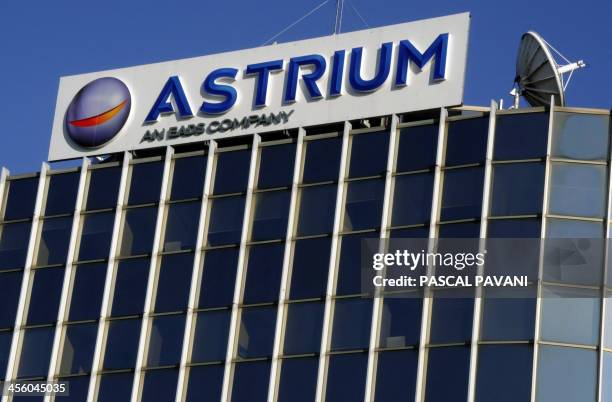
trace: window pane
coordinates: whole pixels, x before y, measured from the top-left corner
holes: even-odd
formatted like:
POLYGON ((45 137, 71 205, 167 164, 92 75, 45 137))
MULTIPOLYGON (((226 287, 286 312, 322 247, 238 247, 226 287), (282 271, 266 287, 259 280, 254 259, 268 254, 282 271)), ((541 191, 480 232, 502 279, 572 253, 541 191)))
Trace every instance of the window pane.
POLYGON ((531 345, 506 345, 502 346, 492 345, 480 345, 478 358, 476 402, 487 402, 492 401, 503 402, 529 401, 531 396, 531 375, 533 363, 533 351, 531 345))
POLYGON ((48 179, 48 189, 46 197, 46 204, 44 212, 44 216, 69 213, 73 213, 75 209, 76 199, 78 188, 80 172, 75 172, 73 173, 50 175, 48 179))
POLYGON ((444 171, 444 183, 441 216, 441 221, 446 221, 471 218, 480 217, 481 213, 483 184, 484 178, 484 170, 480 167, 451 170, 444 171))
POLYGON ((109 208, 114 208, 117 204, 121 173, 121 166, 105 168, 91 170, 89 174, 89 185, 87 193, 86 210, 93 210, 109 208))
POLYGON ((606 177, 606 166, 583 165, 578 164, 558 163, 553 163, 552 167, 549 212, 555 214, 578 216, 597 217, 603 217, 605 209, 607 180, 606 177))
POLYGON ((603 227, 602 223, 567 219, 558 219, 551 218, 547 219, 546 232, 546 238, 573 238, 577 239, 582 238, 599 238, 603 237, 603 227))
POLYGON ((86 376, 81 376, 64 379, 64 381, 68 381, 69 395, 66 397, 62 397, 61 402, 81 402, 87 400, 88 390, 89 390, 90 376, 88 375, 86 376))
POLYGON ((204 262, 199 300, 199 308, 205 308, 229 306, 233 303, 234 288, 238 258, 238 249, 234 248, 228 248, 226 249, 213 250, 205 252, 204 262))
POLYGON ((90 372, 92 363, 97 333, 98 323, 89 324, 71 325, 66 327, 63 343, 63 351, 61 355, 60 371, 59 375, 76 374, 81 374, 90 372))
POLYGON ((471 339, 473 321, 474 299, 460 296, 466 295, 470 292, 462 289, 452 289, 450 290, 442 290, 436 291, 433 301, 430 334, 430 344, 441 344, 453 342, 463 342, 471 339))
POLYGON ((136 363, 136 356, 138 349, 138 344, 140 336, 141 319, 129 319, 127 320, 113 320, 109 322, 107 331, 106 350, 104 360, 103 369, 108 370, 134 368, 136 363))
POLYGON ((420 341, 422 306, 422 298, 407 296, 404 299, 400 294, 395 298, 391 296, 384 299, 379 346, 383 348, 393 348, 417 345, 420 341))
POLYGON ((180 363, 185 321, 185 315, 178 315, 154 317, 151 330, 149 337, 149 349, 147 359, 147 365, 151 367, 171 365, 180 363))
POLYGON ((240 243, 241 237, 245 198, 242 196, 237 197, 228 197, 213 199, 209 201, 210 205, 208 232, 208 245, 213 246, 227 244, 236 244, 240 243))
POLYGON ((115 216, 115 212, 105 212, 101 213, 87 214, 83 216, 80 244, 78 254, 78 260, 83 261, 99 259, 104 259, 108 257, 110 252, 110 245, 112 236, 113 226, 115 216))
POLYGON ((273 188, 287 186, 291 185, 293 178, 294 163, 296 146, 295 143, 276 145, 262 147, 260 151, 259 176, 257 188, 273 188))
POLYGON ((170 199, 173 200, 179 200, 193 198, 198 198, 202 197, 206 170, 207 156, 197 156, 193 157, 179 158, 174 160, 174 166, 170 199))
POLYGON ((335 355, 329 356, 329 363, 326 386, 325 399, 326 402, 346 401, 362 401, 365 393, 365 388, 367 365, 367 355, 362 353, 355 354, 335 355))
POLYGON ((546 155, 549 119, 548 113, 522 113, 507 115, 496 115, 495 131, 494 160, 515 160, 537 158, 542 157, 546 155))
POLYGON ((400 130, 396 171, 401 172, 413 171, 427 169, 436 165, 437 141, 439 128, 437 124, 431 125, 424 125, 404 128, 400 130))
POLYGON ((603 364, 602 383, 602 402, 608 402, 612 401, 612 352, 603 352, 603 364))
POLYGON ((157 212, 157 207, 147 207, 143 208, 139 208, 126 210, 121 243, 120 256, 126 256, 150 254, 152 252, 157 212))
POLYGON ((460 223, 444 224, 439 226, 438 238, 478 238, 480 234, 480 222, 468 222, 464 223, 460 223))
POLYGON ((4 212, 4 221, 22 219, 32 217, 34 210, 39 179, 37 176, 32 178, 13 180, 8 180, 6 183, 6 191, 8 192, 4 212))
POLYGON ((240 321, 241 319, 237 355, 241 358, 267 357, 272 355, 276 316, 277 310, 275 305, 271 307, 258 307, 242 308, 240 321))
POLYGON ((342 137, 336 137, 320 140, 308 141, 304 143, 304 167, 302 183, 314 183, 332 180, 337 181, 339 176, 340 159, 342 146, 342 137))
POLYGON ((291 285, 289 294, 289 298, 293 300, 320 297, 326 293, 329 264, 331 243, 331 239, 327 238, 316 238, 314 239, 299 240, 295 242, 293 257, 293 265, 291 271, 291 285))
POLYGON ((341 239, 340 255, 336 287, 336 294, 341 295, 362 294, 362 272, 361 268, 362 248, 362 241, 369 239, 378 237, 378 233, 371 232, 359 234, 345 235, 341 239))
POLYGON ((293 303, 288 305, 287 314, 287 320, 285 330, 284 354, 289 355, 294 355, 310 353, 317 353, 320 351, 324 308, 324 302, 306 302, 304 303, 293 303))
POLYGON ((481 327, 481 339, 486 340, 529 340, 534 338, 535 332, 536 290, 532 288, 522 290, 516 289, 508 289, 487 289, 483 301, 483 307, 481 327))
POLYGON ((27 324, 30 325, 42 324, 55 322, 58 317, 58 312, 64 276, 64 268, 54 268, 52 269, 41 269, 32 271, 32 285, 27 318, 27 324))
POLYGON ((70 302, 69 321, 76 321, 94 319, 99 319, 101 312, 101 307, 107 270, 107 263, 98 263, 96 264, 90 264, 80 265, 75 268, 72 296, 72 301, 70 302))
POLYGON ((606 115, 593 115, 574 113, 556 112, 554 118, 552 155, 564 158, 586 160, 608 160, 608 144, 610 117, 606 115))
POLYGON ((446 157, 445 166, 454 166, 467 164, 484 162, 486 154, 489 116, 479 118, 472 118, 448 122, 446 145, 446 157))
POLYGON ((396 226, 417 224, 429 222, 431 216, 431 212, 433 185, 433 174, 428 173, 418 174, 396 176, 395 181, 393 200, 392 226, 396 226))
POLYGON ((251 234, 251 240, 256 241, 276 239, 283 239, 286 237, 290 195, 290 191, 272 191, 270 192, 258 193, 254 195, 253 202, 253 224, 251 234))
POLYGON ((164 166, 164 162, 154 162, 152 163, 146 163, 136 164, 131 167, 131 176, 128 203, 128 205, 133 205, 159 202, 161 190, 162 177, 164 166))
POLYGON ((152 370, 145 373, 142 393, 141 402, 171 401, 175 399, 178 376, 178 369, 165 369, 163 370, 152 370))
POLYGON ((0 269, 20 268, 24 267, 28 247, 31 228, 31 222, 21 222, 23 223, 4 224, 0 226, 0 269))
POLYGON ((539 238, 541 234, 541 223, 540 219, 505 219, 503 220, 491 220, 488 222, 487 237, 492 238, 539 238))
POLYGON ((183 254, 167 255, 163 256, 161 261, 158 281, 158 285, 155 302, 155 312, 159 313, 163 312, 184 311, 187 307, 191 281, 191 277, 193 270, 193 254, 183 254))
POLYGON ((333 329, 331 347, 332 350, 345 350, 364 349, 368 348, 370 335, 370 329, 372 314, 372 303, 371 299, 361 298, 353 299, 336 299, 333 318, 333 329))
POLYGON ((144 306, 150 263, 150 259, 135 259, 131 260, 120 261, 117 268, 112 309, 112 316, 123 316, 141 314, 144 308, 144 306))
POLYGON ((544 242, 545 245, 543 267, 543 280, 550 283, 558 283, 582 285, 598 286, 602 285, 602 281, 604 262, 604 240, 577 238, 569 238, 567 239, 549 239, 544 242))
POLYGON ((600 290, 568 288, 553 286, 545 286, 543 289, 541 319, 541 338, 545 340, 567 343, 594 345, 599 342, 600 316, 600 290))
POLYGON ((24 330, 22 345, 21 356, 19 360, 18 378, 43 377, 47 377, 54 334, 55 332, 55 326, 49 327, 28 329, 24 330))
POLYGON ((41 266, 57 264, 64 264, 66 260, 72 227, 72 217, 64 218, 50 218, 43 221, 38 248, 36 262, 36 266, 41 266))
POLYGON ((463 401, 467 400, 468 390, 468 383, 470 359, 470 351, 469 347, 457 346, 452 347, 442 347, 429 349, 427 376, 426 383, 425 400, 429 402, 438 402, 463 401))
POLYGON ((8 273, 0 273, 0 328, 6 328, 13 327, 15 324, 16 313, 19 299, 23 274, 22 272, 12 272, 8 273))
POLYGON ((520 163, 516 164, 506 164, 494 165, 493 172, 493 183, 492 194, 491 215, 496 216, 502 216, 536 214, 541 213, 543 204, 542 200, 544 188, 544 164, 540 163, 520 163))
POLYGON ((186 402, 197 402, 210 401, 215 402, 221 400, 224 369, 224 365, 215 365, 211 366, 201 366, 189 368, 189 380, 187 392, 186 402))
POLYGON ((244 362, 235 364, 231 398, 231 402, 266 402, 267 398, 270 368, 270 363, 267 361, 259 361, 255 362, 244 362))
POLYGON ((184 203, 172 204, 168 206, 166 225, 166 229, 163 246, 163 250, 167 252, 194 249, 196 246, 196 240, 200 215, 201 204, 200 201, 184 203))
POLYGON ((413 402, 415 397, 417 372, 418 354, 418 350, 401 350, 403 351, 380 352, 378 356, 376 380, 375 402, 413 402))
POLYGON ((273 244, 266 244, 249 247, 248 258, 248 263, 246 271, 246 279, 243 298, 243 304, 250 304, 266 302, 270 302, 278 300, 282 271, 285 243, 275 243, 273 244))
POLYGON ((7 368, 10 353, 10 349, 13 335, 13 331, 8 331, 6 332, 0 332, 0 380, 3 380, 5 378, 6 366, 7 368))
POLYGON ((605 316, 604 320, 605 330, 604 332, 605 336, 603 343, 604 347, 612 348, 612 295, 608 290, 605 301, 606 306, 605 309, 605 316))
POLYGON ((398 229, 390 230, 389 233, 391 239, 398 238, 428 238, 430 229, 427 225, 423 227, 416 227, 412 228, 398 229))
POLYGON ((193 362, 225 361, 231 315, 231 310, 223 310, 207 311, 197 313, 193 350, 191 360, 193 362))
POLYGON ((97 401, 100 402, 107 402, 130 401, 133 379, 134 374, 128 371, 127 373, 107 374, 101 376, 97 401))
POLYGON ((242 192, 246 191, 250 166, 251 153, 251 149, 246 149, 242 150, 225 152, 219 152, 216 156, 216 170, 214 180, 214 189, 213 194, 222 194, 242 192))
POLYGON ((593 401, 597 399, 596 395, 597 373, 598 366, 597 359, 597 352, 593 350, 587 350, 575 348, 550 346, 541 346, 539 353, 536 399, 539 402, 560 402, 593 401))
POLYGON ((277 402, 311 402, 315 400, 318 368, 318 357, 286 359, 281 362, 280 382, 277 402))
POLYGON ((348 231, 365 229, 379 227, 381 222, 384 187, 385 181, 376 179, 370 180, 351 182, 347 184, 346 207, 343 228, 348 231))
POLYGON ((351 136, 350 164, 350 168, 348 176, 349 178, 379 175, 386 171, 389 139, 389 132, 383 131, 351 136))
POLYGON ((337 185, 322 185, 302 188, 300 191, 300 200, 299 217, 297 233, 298 236, 306 236, 320 234, 331 233, 333 229, 335 206, 337 189, 337 185))

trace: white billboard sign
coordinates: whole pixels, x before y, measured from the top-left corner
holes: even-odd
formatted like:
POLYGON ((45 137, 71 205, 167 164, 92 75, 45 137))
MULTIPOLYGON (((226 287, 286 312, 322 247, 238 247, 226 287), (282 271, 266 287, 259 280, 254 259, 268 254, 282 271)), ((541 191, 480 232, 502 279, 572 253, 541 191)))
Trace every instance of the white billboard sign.
POLYGON ((462 104, 470 17, 468 13, 449 16, 324 37, 206 56, 65 77, 60 80, 48 160, 59 160, 185 143, 369 117, 458 105, 462 104))

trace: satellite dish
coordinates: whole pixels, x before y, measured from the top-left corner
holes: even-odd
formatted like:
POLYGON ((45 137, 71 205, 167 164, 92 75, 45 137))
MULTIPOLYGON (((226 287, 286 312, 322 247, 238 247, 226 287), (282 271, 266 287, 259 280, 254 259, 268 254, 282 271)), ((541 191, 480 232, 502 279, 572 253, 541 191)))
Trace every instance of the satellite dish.
POLYGON ((565 97, 564 93, 570 81, 574 71, 587 66, 584 61, 571 62, 547 42, 537 33, 533 31, 528 31, 522 36, 517 57, 515 87, 510 93, 514 98, 514 108, 519 108, 519 99, 522 95, 531 106, 551 106, 551 96, 554 96, 554 102, 556 106, 565 106, 565 97), (561 57, 566 64, 561 65, 554 59, 552 51, 561 57), (564 74, 569 73, 569 77, 565 80, 564 74))

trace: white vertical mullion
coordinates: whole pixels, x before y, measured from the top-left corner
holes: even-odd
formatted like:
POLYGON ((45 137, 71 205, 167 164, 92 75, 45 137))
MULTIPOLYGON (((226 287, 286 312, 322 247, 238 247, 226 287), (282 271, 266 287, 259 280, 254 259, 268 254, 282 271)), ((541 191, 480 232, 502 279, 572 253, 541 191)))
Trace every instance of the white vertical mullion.
MULTIPOLYGON (((434 241, 437 237, 440 211, 442 200, 442 191, 443 179, 442 166, 444 165, 446 134, 446 128, 448 112, 446 108, 441 108, 440 112, 438 138, 437 142, 436 163, 434 171, 434 178, 430 222, 428 251, 431 251, 434 241)), ((429 338, 429 327, 431 319, 432 295, 432 291, 428 288, 423 289, 423 302, 419 348, 415 401, 420 402, 425 401, 425 395, 427 364, 427 345, 429 338)), ((431 267, 427 267, 428 275, 431 273, 431 267)))
POLYGON ((233 372, 232 365, 235 348, 238 340, 239 322, 239 307, 241 303, 246 260, 247 243, 249 235, 251 212, 253 193, 256 183, 256 173, 258 150, 261 139, 256 133, 253 137, 247 189, 244 210, 241 237, 240 243, 234 295, 233 300, 226 358, 224 370, 224 375, 221 401, 229 401, 231 397, 231 392, 233 372))
POLYGON ((198 289, 202 272, 201 265, 202 258, 204 253, 203 249, 205 245, 205 231, 208 209, 208 198, 212 189, 212 179, 214 158, 216 147, 216 142, 212 140, 209 143, 204 184, 203 189, 197 237, 194 256, 189 298, 181 358, 180 368, 176 394, 176 402, 182 402, 186 397, 188 373, 187 365, 190 359, 193 342, 193 335, 196 310, 198 306, 198 289))
POLYGON ((280 286, 278 308, 275 329, 275 333, 269 385, 268 392, 268 402, 275 402, 278 385, 278 380, 280 376, 280 358, 282 354, 283 341, 282 337, 283 333, 283 323, 287 306, 286 300, 290 281, 289 269, 291 262, 292 239, 297 219, 297 211, 298 187, 301 171, 301 163, 305 128, 299 128, 296 145, 294 166, 289 209, 282 270, 280 286))
POLYGON ((551 155, 555 107, 554 96, 551 96, 551 101, 547 142, 547 147, 545 161, 545 166, 544 189, 542 210, 540 250, 537 284, 537 292, 535 318, 535 327, 533 351, 531 402, 536 402, 537 386, 537 371, 539 352, 540 326, 541 322, 541 305, 542 291, 543 265, 547 218, 549 204, 551 167, 551 155))
POLYGON ((158 271, 158 263, 159 255, 162 250, 162 241, 165 211, 170 188, 169 183, 172 166, 172 157, 174 153, 174 149, 170 146, 166 148, 161 188, 154 236, 153 249, 151 255, 150 265, 147 288, 138 349, 131 400, 133 402, 139 402, 143 381, 143 369, 146 365, 146 357, 148 348, 149 328, 152 322, 151 315, 154 311, 158 271))
MULTIPOLYGON (((607 168, 608 180, 608 192, 606 208, 606 217, 604 223, 604 227, 605 231, 603 245, 605 254, 604 257, 603 271, 601 284, 600 327, 599 351, 598 373, 598 380, 597 401, 604 402, 603 398, 603 371, 605 352, 603 349, 605 345, 605 338, 607 331, 611 329, 606 327, 606 301, 607 291, 608 271, 607 267, 609 266, 611 257, 609 246, 610 238, 609 227, 612 216, 612 164, 611 151, 609 148, 608 153, 608 164, 607 168)), ((608 147, 611 148, 610 139, 608 139, 608 147)))
MULTIPOLYGON (((72 273, 74 269, 73 264, 75 260, 76 252, 81 216, 81 212, 83 208, 88 169, 90 162, 88 158, 84 157, 82 161, 72 226, 62 288, 58 316, 52 350, 51 360, 48 373, 47 380, 52 381, 55 375, 60 369, 60 350, 63 326, 68 317, 68 302, 70 293, 72 273)), ((52 401, 52 396, 49 395, 44 398, 46 402, 52 401)))
POLYGON ((1 216, 2 211, 4 202, 4 195, 6 191, 6 185, 7 179, 10 173, 9 170, 4 167, 3 167, 1 168, 0 169, 0 220, 2 220, 2 214, 1 216))
MULTIPOLYGON (((21 349, 20 345, 22 341, 22 327, 25 323, 27 303, 29 296, 28 294, 31 280, 31 269, 34 263, 36 244, 40 224, 46 185, 47 174, 50 169, 48 163, 43 163, 41 167, 31 228, 20 293, 19 300, 11 346, 6 373, 5 377, 7 381, 15 379, 17 375, 18 363, 18 355, 21 349)), ((9 396, 2 396, 2 402, 8 402, 9 396)))
POLYGON ((327 363, 327 354, 331 340, 331 327, 333 323, 333 296, 335 291, 337 263, 337 258, 342 220, 342 213, 345 189, 345 178, 348 170, 349 136, 351 128, 350 122, 345 121, 344 125, 342 143, 342 151, 340 161, 340 165, 334 221, 331 243, 330 256, 324 311, 324 317, 317 379, 316 398, 316 402, 322 402, 325 396, 327 363))
MULTIPOLYGON (((496 111, 499 107, 495 101, 491 101, 489 116, 486 157, 483 190, 479 247, 479 252, 482 253, 486 251, 487 226, 490 213, 491 190, 493 174, 493 168, 492 163, 495 137, 496 117, 496 111)), ((482 297, 483 293, 482 287, 476 287, 475 292, 472 335, 471 339, 470 362, 470 366, 468 388, 468 402, 474 402, 475 398, 477 374, 478 350, 481 322, 481 314, 483 303, 482 297)), ((482 275, 484 272, 484 267, 482 266, 477 268, 477 275, 482 275)))
MULTIPOLYGON (((397 134, 398 116, 394 114, 391 117, 389 128, 389 139, 388 156, 385 174, 385 185, 380 231, 379 252, 386 252, 384 239, 388 238, 387 229, 389 225, 391 212, 393 178, 393 174, 396 158, 397 134)), ((377 354, 376 350, 378 344, 381 315, 383 303, 383 295, 376 295, 376 291, 374 291, 373 298, 373 305, 367 367, 366 388, 364 398, 365 402, 369 402, 374 401, 376 376, 377 354)))
POLYGON ((98 377, 98 373, 103 369, 103 354, 106 337, 106 328, 108 324, 107 318, 111 316, 112 298, 116 265, 116 260, 119 248, 119 243, 121 235, 123 207, 129 191, 128 182, 130 163, 132 159, 131 153, 125 151, 123 154, 122 166, 112 234, 104 288, 99 323, 94 352, 88 394, 87 402, 93 402, 97 399, 98 377))

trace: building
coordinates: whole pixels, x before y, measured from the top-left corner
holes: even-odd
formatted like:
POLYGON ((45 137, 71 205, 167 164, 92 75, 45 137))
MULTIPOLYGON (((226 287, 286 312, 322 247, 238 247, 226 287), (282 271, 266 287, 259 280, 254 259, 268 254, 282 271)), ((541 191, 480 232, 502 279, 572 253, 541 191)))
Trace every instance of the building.
MULTIPOLYGON (((54 398, 58 401, 353 401, 397 402, 508 401, 569 402, 612 401, 612 327, 610 271, 603 250, 598 272, 569 277, 540 268, 533 292, 517 298, 474 298, 473 292, 447 297, 363 297, 359 270, 362 238, 608 238, 610 217, 610 111, 555 107, 500 110, 494 102, 490 107, 441 107, 281 129, 270 127, 245 134, 119 152, 102 161, 83 157, 81 167, 58 170, 46 162, 38 174, 11 176, 5 168, 0 179, 0 377, 9 380, 67 380, 71 396, 54 398)), ((40 397, 16 397, 12 400, 44 400, 40 397)))

